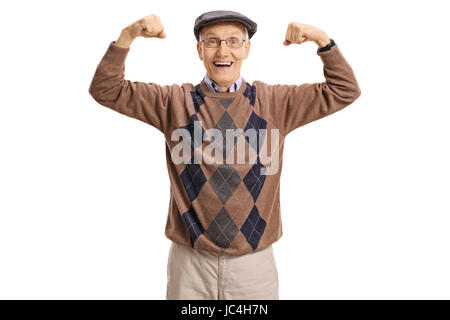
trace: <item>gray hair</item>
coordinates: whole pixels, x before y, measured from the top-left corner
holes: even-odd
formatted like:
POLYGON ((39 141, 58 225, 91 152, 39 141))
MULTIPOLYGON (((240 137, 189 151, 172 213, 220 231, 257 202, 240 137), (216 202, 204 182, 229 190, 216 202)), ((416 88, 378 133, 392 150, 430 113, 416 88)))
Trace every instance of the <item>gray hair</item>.
MULTIPOLYGON (((247 28, 245 27, 244 26, 245 32, 245 38, 244 38, 247 42, 249 38, 249 37, 247 28)), ((199 35, 199 42, 203 41, 202 40, 202 32, 200 32, 199 35)))

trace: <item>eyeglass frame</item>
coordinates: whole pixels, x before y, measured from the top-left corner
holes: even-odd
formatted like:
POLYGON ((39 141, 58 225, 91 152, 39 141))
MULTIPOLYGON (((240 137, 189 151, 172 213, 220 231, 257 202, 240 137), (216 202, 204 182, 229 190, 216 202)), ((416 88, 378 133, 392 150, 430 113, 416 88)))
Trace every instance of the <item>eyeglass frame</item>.
POLYGON ((240 46, 238 47, 233 47, 229 46, 227 40, 233 38, 237 38, 232 36, 226 39, 220 39, 217 37, 211 37, 209 38, 214 38, 218 40, 219 41, 219 45, 216 47, 209 47, 205 45, 205 39, 202 39, 200 42, 204 44, 206 48, 220 48, 221 46, 222 41, 225 41, 228 48, 237 49, 237 48, 241 48, 243 45, 247 40, 245 39, 240 39, 242 42, 240 46))

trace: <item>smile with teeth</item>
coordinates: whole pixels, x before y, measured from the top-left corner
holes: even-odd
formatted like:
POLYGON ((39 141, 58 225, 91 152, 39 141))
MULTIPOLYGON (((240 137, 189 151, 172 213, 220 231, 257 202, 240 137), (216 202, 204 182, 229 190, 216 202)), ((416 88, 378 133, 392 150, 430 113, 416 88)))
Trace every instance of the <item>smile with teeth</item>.
POLYGON ((220 70, 225 70, 229 68, 230 68, 233 63, 234 62, 229 61, 225 62, 226 61, 221 62, 223 61, 218 61, 214 62, 214 65, 220 70))

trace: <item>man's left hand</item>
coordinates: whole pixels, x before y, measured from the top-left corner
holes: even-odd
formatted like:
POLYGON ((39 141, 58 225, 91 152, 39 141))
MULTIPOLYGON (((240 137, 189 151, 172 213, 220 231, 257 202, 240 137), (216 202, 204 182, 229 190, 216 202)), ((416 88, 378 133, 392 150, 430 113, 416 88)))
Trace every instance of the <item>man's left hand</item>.
POLYGON ((304 24, 296 22, 291 22, 288 26, 285 39, 283 43, 285 46, 289 45, 293 43, 300 44, 307 41, 312 41, 316 43, 320 47, 326 46, 331 40, 324 31, 318 28, 311 25, 304 24))

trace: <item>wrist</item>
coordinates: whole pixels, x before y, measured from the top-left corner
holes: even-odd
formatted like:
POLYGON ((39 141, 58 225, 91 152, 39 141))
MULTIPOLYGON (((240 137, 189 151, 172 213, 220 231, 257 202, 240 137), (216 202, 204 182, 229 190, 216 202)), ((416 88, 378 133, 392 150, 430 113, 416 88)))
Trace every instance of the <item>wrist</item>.
POLYGON ((323 36, 319 38, 320 39, 316 41, 316 45, 317 44, 319 48, 321 48, 329 44, 331 40, 325 33, 323 36))

